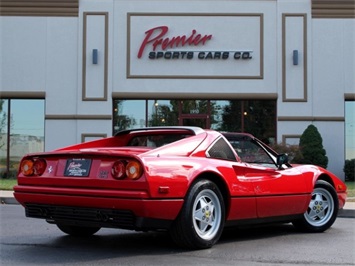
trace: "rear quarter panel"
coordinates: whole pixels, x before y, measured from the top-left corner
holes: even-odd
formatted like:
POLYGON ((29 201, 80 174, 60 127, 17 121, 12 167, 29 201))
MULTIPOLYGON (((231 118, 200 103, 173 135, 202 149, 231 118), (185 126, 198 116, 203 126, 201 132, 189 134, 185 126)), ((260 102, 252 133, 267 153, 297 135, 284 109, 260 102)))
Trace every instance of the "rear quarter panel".
POLYGON ((238 179, 235 170, 232 165, 237 163, 223 160, 193 157, 176 157, 170 156, 168 157, 154 158, 150 157, 142 159, 145 166, 145 173, 150 189, 151 197, 167 197, 180 198, 185 196, 191 184, 194 180, 202 175, 206 176, 210 175, 223 181, 228 190, 228 196, 254 196, 254 190, 251 184, 238 179), (158 191, 163 187, 169 188, 169 193, 164 195, 158 191))

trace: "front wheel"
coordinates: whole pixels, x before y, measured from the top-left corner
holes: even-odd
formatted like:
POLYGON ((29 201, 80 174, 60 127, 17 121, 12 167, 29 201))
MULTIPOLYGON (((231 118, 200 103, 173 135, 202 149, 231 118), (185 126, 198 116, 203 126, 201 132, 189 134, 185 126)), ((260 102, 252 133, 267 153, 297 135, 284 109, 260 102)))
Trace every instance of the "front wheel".
POLYGON ((170 229, 170 233, 175 243, 181 246, 194 249, 198 249, 209 248, 217 242, 221 235, 223 230, 225 219, 225 210, 224 201, 221 193, 216 184, 208 180, 201 180, 193 184, 186 197, 182 210, 170 229))
POLYGON ((312 232, 322 232, 330 228, 335 221, 338 213, 339 205, 337 194, 334 188, 327 182, 319 180, 321 181, 317 181, 307 210, 301 219, 293 221, 295 227, 305 231, 312 232))
POLYGON ((100 230, 100 227, 89 227, 75 226, 67 225, 57 224, 57 227, 63 232, 69 235, 74 236, 78 236, 83 237, 90 236, 94 234, 100 230))

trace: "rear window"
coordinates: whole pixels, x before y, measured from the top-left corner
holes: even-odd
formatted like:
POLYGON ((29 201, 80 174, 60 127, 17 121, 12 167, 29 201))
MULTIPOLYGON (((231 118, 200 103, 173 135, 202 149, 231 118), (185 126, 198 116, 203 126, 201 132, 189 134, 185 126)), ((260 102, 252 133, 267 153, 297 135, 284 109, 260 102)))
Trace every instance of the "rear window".
POLYGON ((191 135, 183 134, 155 134, 153 135, 142 135, 136 136, 131 139, 127 145, 128 146, 134 146, 149 147, 153 148, 154 147, 160 147, 179 140, 183 139, 187 137, 191 137, 191 135))

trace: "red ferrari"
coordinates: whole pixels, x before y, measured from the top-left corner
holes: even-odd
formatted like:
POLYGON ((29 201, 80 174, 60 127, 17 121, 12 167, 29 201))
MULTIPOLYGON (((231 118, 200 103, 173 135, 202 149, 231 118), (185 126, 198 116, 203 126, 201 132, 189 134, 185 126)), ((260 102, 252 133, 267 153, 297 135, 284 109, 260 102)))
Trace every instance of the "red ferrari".
POLYGON ((75 236, 86 236, 94 234, 103 227, 137 230, 167 230, 178 245, 194 249, 208 248, 214 245, 220 237, 224 227, 273 222, 292 222, 295 227, 310 232, 322 232, 331 227, 337 216, 338 210, 344 206, 346 199, 346 185, 332 173, 320 167, 312 165, 293 165, 289 164, 287 155, 277 153, 251 135, 242 133, 225 133, 193 127, 153 127, 120 131, 115 136, 62 148, 54 151, 26 155, 21 161, 18 176, 18 185, 14 187, 15 198, 24 206, 27 217, 40 218, 57 225, 62 232, 75 236))

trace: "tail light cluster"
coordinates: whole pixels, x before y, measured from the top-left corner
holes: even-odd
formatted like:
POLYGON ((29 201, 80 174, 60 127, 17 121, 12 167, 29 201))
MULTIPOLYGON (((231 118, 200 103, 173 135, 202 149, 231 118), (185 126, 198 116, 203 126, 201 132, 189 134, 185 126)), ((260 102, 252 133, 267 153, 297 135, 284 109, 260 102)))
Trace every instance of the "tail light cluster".
POLYGON ((142 166, 138 161, 130 160, 118 160, 116 161, 115 161, 112 167, 112 176, 116 179, 126 179, 135 180, 140 178, 143 172, 143 170, 142 166))
POLYGON ((20 172, 25 176, 41 176, 44 172, 47 166, 47 164, 45 160, 41 158, 29 158, 31 159, 26 159, 21 162, 20 168, 20 172))
MULTIPOLYGON (((116 179, 123 179, 136 180, 140 178, 143 172, 143 168, 141 164, 137 161, 133 160, 126 160, 122 159, 114 162, 111 172, 113 177, 116 179)), ((25 176, 41 176, 44 172, 47 166, 46 160, 42 158, 25 158, 21 163, 20 168, 20 172, 25 176)))

